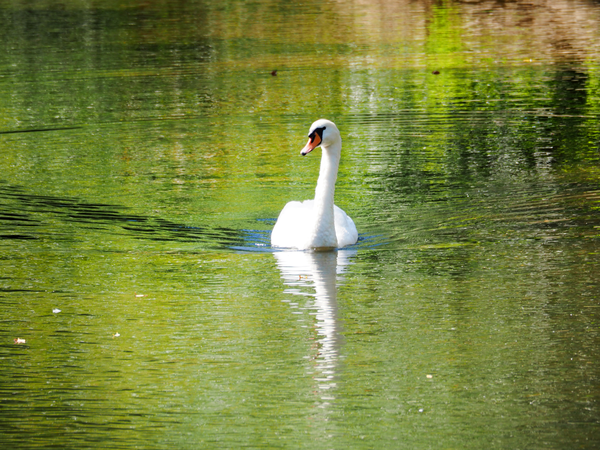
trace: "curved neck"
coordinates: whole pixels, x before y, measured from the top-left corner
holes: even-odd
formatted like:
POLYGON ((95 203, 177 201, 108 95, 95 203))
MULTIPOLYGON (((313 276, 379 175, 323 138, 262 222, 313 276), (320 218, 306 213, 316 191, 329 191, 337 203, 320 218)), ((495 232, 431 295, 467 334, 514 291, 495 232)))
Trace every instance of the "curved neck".
POLYGON ((340 159, 341 141, 328 147, 322 147, 322 155, 319 176, 315 192, 315 201, 317 208, 321 207, 326 208, 333 208, 335 187, 340 159))
POLYGON ((319 176, 315 192, 314 206, 315 218, 315 227, 313 235, 315 239, 319 236, 328 236, 327 242, 319 242, 319 246, 326 247, 337 247, 337 240, 335 231, 334 212, 334 199, 335 187, 340 159, 341 151, 341 141, 322 149, 322 155, 319 176))

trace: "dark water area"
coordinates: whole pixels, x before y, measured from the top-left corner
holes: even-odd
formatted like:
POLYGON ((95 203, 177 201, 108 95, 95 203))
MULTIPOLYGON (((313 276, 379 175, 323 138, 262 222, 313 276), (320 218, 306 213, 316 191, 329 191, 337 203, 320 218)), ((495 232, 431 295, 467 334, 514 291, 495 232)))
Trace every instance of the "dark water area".
POLYGON ((437 2, 353 1, 298 2, 254 1, 132 2, 96 1, 33 2, 0 0, 0 297, 0 442, 4 448, 505 448, 597 448, 600 444, 600 285, 600 4, 592 1, 437 2), (360 242, 348 248, 325 254, 271 249, 270 232, 285 202, 312 198, 319 168, 319 149, 303 159, 299 155, 311 122, 322 117, 335 121, 344 142, 335 200, 356 222, 360 242))

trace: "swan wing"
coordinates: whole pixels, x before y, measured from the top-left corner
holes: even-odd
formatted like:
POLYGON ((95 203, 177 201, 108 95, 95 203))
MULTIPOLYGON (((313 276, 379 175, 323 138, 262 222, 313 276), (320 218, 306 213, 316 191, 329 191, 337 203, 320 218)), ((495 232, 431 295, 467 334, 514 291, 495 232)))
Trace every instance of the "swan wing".
MULTIPOLYGON (((281 212, 273 229, 271 236, 271 243, 273 247, 294 248, 303 249, 308 248, 307 241, 310 222, 313 216, 314 200, 307 200, 302 202, 294 201, 287 203, 281 212)), ((334 205, 334 214, 335 230, 339 248, 345 247, 356 243, 358 239, 358 233, 355 225, 352 219, 340 208, 334 205)))
POLYGON ((358 233, 355 225, 352 219, 340 208, 334 205, 334 217, 336 233, 338 244, 338 248, 342 248, 356 243, 358 239, 358 233))
POLYGON ((297 248, 305 248, 307 229, 312 214, 314 202, 313 200, 307 200, 302 202, 296 201, 292 201, 287 203, 281 212, 273 229, 271 236, 271 243, 274 247, 297 248))

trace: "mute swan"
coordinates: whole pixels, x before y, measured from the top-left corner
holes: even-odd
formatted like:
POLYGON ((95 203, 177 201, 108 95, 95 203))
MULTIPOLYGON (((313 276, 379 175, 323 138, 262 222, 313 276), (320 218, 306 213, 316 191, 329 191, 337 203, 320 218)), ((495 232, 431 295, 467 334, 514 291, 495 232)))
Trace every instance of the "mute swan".
POLYGON ((358 232, 352 219, 342 210, 334 204, 334 192, 341 152, 342 143, 339 131, 334 123, 328 120, 320 119, 311 125, 308 135, 308 144, 300 151, 303 157, 319 146, 323 147, 319 176, 316 187, 314 200, 307 200, 303 202, 295 201, 287 203, 281 212, 273 229, 271 237, 271 243, 273 247, 282 247, 302 249, 328 250, 347 246, 356 243, 358 239, 358 232))

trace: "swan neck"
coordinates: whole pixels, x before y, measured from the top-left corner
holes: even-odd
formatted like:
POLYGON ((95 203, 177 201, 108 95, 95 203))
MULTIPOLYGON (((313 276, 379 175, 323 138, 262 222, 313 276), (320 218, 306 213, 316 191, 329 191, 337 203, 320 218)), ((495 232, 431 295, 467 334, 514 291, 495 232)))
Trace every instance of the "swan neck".
POLYGON ((323 147, 319 176, 315 192, 315 202, 318 208, 328 209, 331 208, 331 215, 333 211, 335 187, 340 159, 341 142, 333 144, 328 147, 323 147))

